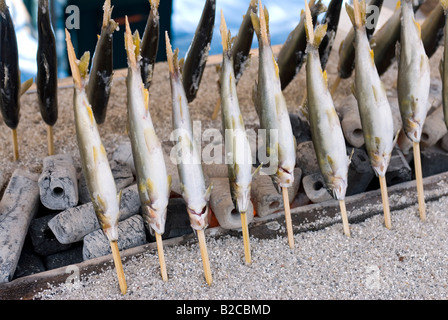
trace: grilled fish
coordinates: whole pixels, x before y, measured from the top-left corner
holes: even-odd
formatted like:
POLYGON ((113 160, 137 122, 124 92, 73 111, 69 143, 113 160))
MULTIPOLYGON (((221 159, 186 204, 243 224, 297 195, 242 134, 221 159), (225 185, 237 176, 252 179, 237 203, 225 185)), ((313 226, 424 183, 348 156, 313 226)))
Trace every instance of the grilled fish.
POLYGON ((66 30, 66 38, 69 61, 74 83, 74 113, 77 139, 82 167, 86 180, 91 200, 102 229, 110 242, 116 242, 118 239, 118 222, 120 214, 119 205, 121 195, 121 191, 118 195, 117 190, 105 149, 102 143, 101 139, 93 113, 93 111, 88 99, 85 86, 88 75, 88 67, 90 56, 89 52, 84 53, 80 60, 77 60, 68 30, 66 30))
POLYGON ((226 161, 228 165, 228 170, 231 194, 236 209, 241 213, 246 213, 250 202, 250 194, 252 178, 252 157, 250 145, 246 133, 242 115, 239 106, 236 87, 236 79, 233 67, 233 52, 232 41, 230 33, 227 29, 223 14, 221 13, 221 31, 223 50, 223 60, 221 70, 221 87, 222 123, 226 138, 226 150, 228 150, 226 161))
POLYGON ((254 93, 254 102, 260 121, 260 127, 266 130, 266 149, 267 156, 271 159, 270 170, 275 170, 274 181, 282 188, 288 188, 293 184, 294 180, 293 172, 296 161, 296 144, 292 129, 288 111, 281 87, 279 69, 272 51, 268 26, 268 13, 267 9, 262 7, 260 0, 259 5, 259 11, 260 17, 251 12, 253 26, 258 39, 259 49, 259 60, 258 83, 255 84, 254 93), (273 138, 276 133, 277 139, 273 138))
POLYGON ((49 126, 53 126, 57 122, 58 116, 58 100, 57 93, 58 87, 57 64, 56 41, 50 18, 49 11, 48 0, 39 0, 38 5, 38 38, 37 61, 37 73, 36 82, 39 106, 43 121, 49 126))
POLYGON ((154 231, 160 235, 164 234, 167 208, 170 194, 170 177, 168 176, 161 144, 156 134, 149 110, 148 89, 144 88, 144 84, 141 77, 141 73, 139 61, 140 57, 139 53, 140 41, 138 30, 132 36, 128 21, 126 18, 126 26, 125 41, 128 60, 127 90, 128 132, 130 138, 135 165, 139 194, 142 205, 142 212, 149 231, 154 231))
POLYGON ((192 102, 195 98, 198 90, 207 61, 213 34, 216 6, 216 0, 206 0, 201 17, 191 44, 186 55, 182 69, 182 79, 185 92, 188 102, 192 102))
POLYGON ((306 9, 306 23, 305 27, 307 38, 307 55, 306 72, 308 120, 309 120, 312 139, 319 167, 325 182, 328 191, 336 200, 344 200, 347 186, 348 167, 350 162, 347 156, 345 141, 340 124, 328 86, 326 71, 322 71, 319 54, 319 46, 323 38, 326 34, 326 24, 318 25, 314 32, 310 11, 306 9))
POLYGON ((421 30, 420 25, 415 21, 411 0, 405 0, 401 2, 401 28, 398 63, 398 73, 397 88, 400 112, 402 117, 403 129, 409 139, 414 142, 420 142, 423 125, 428 111, 428 101, 430 86, 430 69, 429 60, 425 52, 421 37, 421 30))
POLYGON ((111 17, 113 8, 110 0, 106 0, 103 7, 104 12, 101 33, 99 37, 93 58, 90 76, 87 86, 87 93, 97 124, 101 124, 105 121, 108 103, 112 86, 113 74, 113 34, 115 30, 118 30, 118 24, 111 17))
POLYGON ((159 37, 159 14, 158 9, 160 0, 149 0, 151 9, 147 22, 141 43, 141 58, 140 62, 141 66, 141 74, 145 87, 145 88, 149 88, 151 84, 153 76, 154 68, 157 56, 158 51, 159 37))
POLYGON ((203 170, 201 165, 200 156, 200 150, 194 140, 187 98, 182 83, 182 77, 178 59, 178 49, 173 53, 167 31, 165 35, 166 39, 167 58, 169 70, 172 97, 173 115, 172 119, 173 123, 174 135, 177 142, 176 149, 176 159, 182 190, 182 195, 187 205, 187 211, 189 215, 191 226, 194 230, 204 230, 208 225, 208 203, 212 187, 206 188, 203 170))
POLYGON ((356 0, 354 1, 354 8, 346 4, 347 11, 355 30, 355 71, 354 94, 357 100, 365 142, 366 149, 370 160, 371 165, 377 175, 384 177, 386 173, 390 160, 394 144, 393 118, 390 106, 387 98, 387 94, 376 68, 374 61, 373 51, 370 46, 366 33, 365 22, 365 0, 360 3, 356 0))

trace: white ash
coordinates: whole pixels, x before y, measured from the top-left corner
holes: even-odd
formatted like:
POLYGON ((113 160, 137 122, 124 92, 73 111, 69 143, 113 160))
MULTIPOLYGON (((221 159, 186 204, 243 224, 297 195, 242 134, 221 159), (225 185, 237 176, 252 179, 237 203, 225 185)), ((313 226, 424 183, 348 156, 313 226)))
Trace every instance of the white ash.
POLYGON ((65 284, 57 286, 36 295, 34 299, 74 300, 101 299, 133 300, 146 299, 181 300, 254 299, 274 300, 285 299, 380 299, 385 300, 444 299, 448 298, 448 242, 446 238, 448 227, 448 197, 444 197, 427 203, 427 221, 420 221, 417 205, 392 212, 392 230, 385 229, 383 214, 378 214, 361 223, 351 224, 351 239, 342 233, 342 224, 338 223, 319 231, 295 233, 295 249, 289 249, 286 237, 279 237, 269 240, 262 240, 251 237, 252 265, 245 265, 242 238, 227 236, 219 238, 207 234, 207 244, 214 283, 210 287, 205 282, 198 243, 193 241, 185 245, 165 247, 165 256, 169 280, 165 283, 161 279, 157 254, 155 250, 131 258, 123 264, 128 286, 127 295, 120 295, 115 269, 108 267, 101 273, 95 273, 83 278, 76 284, 65 284))

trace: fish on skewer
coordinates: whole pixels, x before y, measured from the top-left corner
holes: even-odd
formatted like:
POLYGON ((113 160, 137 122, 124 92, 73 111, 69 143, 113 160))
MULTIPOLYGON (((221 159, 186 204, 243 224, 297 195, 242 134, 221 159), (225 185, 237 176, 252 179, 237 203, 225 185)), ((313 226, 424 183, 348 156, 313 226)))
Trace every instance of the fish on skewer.
POLYGON ((43 120, 47 125, 48 152, 49 156, 54 154, 54 150, 53 127, 57 121, 58 117, 58 99, 57 95, 58 91, 57 61, 56 42, 54 33, 50 18, 48 0, 38 0, 38 18, 37 22, 38 30, 37 69, 36 86, 40 112, 43 120))
POLYGON ((159 14, 158 9, 160 0, 149 0, 150 4, 150 12, 145 29, 141 43, 141 58, 140 62, 141 66, 141 75, 146 89, 150 87, 152 81, 156 59, 157 57, 159 41, 159 14))
POLYGON ((444 38, 443 37, 444 45, 443 55, 440 63, 440 72, 442 80, 442 102, 444 117, 445 124, 448 129, 448 0, 440 0, 444 10, 445 17, 444 38))
POLYGON ((169 70, 172 99, 172 106, 173 114, 172 118, 174 131, 173 134, 177 142, 176 149, 176 161, 182 188, 182 196, 186 203, 191 226, 196 231, 198 238, 206 281, 210 286, 212 282, 212 278, 209 260, 206 245, 204 231, 208 227, 209 209, 208 202, 210 198, 211 190, 211 186, 206 188, 205 180, 200 157, 200 150, 194 140, 187 97, 182 82, 182 77, 178 59, 178 49, 173 53, 167 31, 165 34, 166 41, 167 59, 169 70))
POLYGON ((403 126, 403 130, 406 135, 413 143, 414 160, 417 186, 420 218, 424 221, 426 218, 424 195, 420 157, 420 140, 423 127, 427 114, 429 105, 428 101, 430 88, 430 68, 429 59, 425 52, 421 36, 421 27, 415 20, 411 0, 403 0, 401 3, 401 25, 400 42, 398 46, 399 55, 398 60, 398 72, 397 89, 399 105, 403 126))
POLYGON ((256 14, 251 13, 253 26, 258 39, 259 49, 259 58, 258 81, 255 85, 253 98, 255 106, 260 122, 260 128, 266 130, 266 154, 271 159, 270 168, 276 171, 272 178, 282 190, 288 235, 288 241, 291 248, 294 247, 293 231, 291 218, 287 188, 293 185, 294 179, 294 169, 296 162, 296 143, 292 130, 291 123, 284 96, 282 92, 278 66, 271 47, 269 31, 269 21, 267 9, 262 7, 261 0, 259 0, 259 18, 256 14))
MULTIPOLYGON (((353 27, 347 34, 345 38, 341 43, 339 48, 338 75, 330 90, 330 91, 333 96, 342 79, 346 79, 350 77, 354 69, 355 51, 354 47, 355 35, 355 31, 353 27)), ((368 6, 374 6, 378 8, 380 13, 384 0, 371 0, 368 6)), ((366 28, 366 33, 369 40, 371 38, 375 30, 376 24, 370 28, 366 28)), ((366 16, 366 20, 370 19, 371 15, 375 13, 372 9, 366 16)))
POLYGON ((336 113, 332 97, 328 89, 327 76, 326 71, 322 71, 318 49, 321 42, 326 33, 326 24, 318 25, 314 31, 313 28, 311 15, 307 1, 305 1, 306 24, 305 28, 307 36, 307 56, 306 71, 308 120, 309 120, 312 139, 319 167, 325 182, 327 189, 333 198, 339 201, 341 212, 344 232, 346 236, 350 236, 350 232, 345 204, 345 196, 347 187, 348 169, 350 162, 348 155, 347 157, 345 140, 337 113, 336 113))
POLYGON ((230 32, 227 28, 222 9, 221 11, 221 25, 220 30, 222 39, 223 53, 223 60, 221 70, 220 92, 222 109, 222 125, 225 130, 225 139, 227 153, 226 162, 227 163, 231 194, 233 202, 241 217, 246 263, 251 264, 251 257, 247 219, 248 209, 250 201, 252 178, 252 155, 250 145, 246 133, 242 115, 239 106, 236 85, 236 79, 233 65, 233 49, 231 36, 230 32))
POLYGON ((15 161, 19 160, 19 154, 17 134, 17 129, 20 117, 20 96, 25 93, 28 88, 32 85, 34 79, 30 79, 21 85, 19 65, 19 58, 16 34, 13 21, 11 17, 9 9, 4 0, 0 0, 0 13, 1 17, 0 22, 0 109, 4 122, 12 130, 13 156, 15 161))
POLYGON ((189 103, 193 101, 196 97, 207 61, 213 34, 216 8, 216 0, 206 0, 201 17, 191 44, 186 55, 182 69, 182 79, 185 93, 189 103))
POLYGON ((145 87, 141 76, 140 63, 140 38, 137 30, 132 36, 127 16, 126 21, 125 41, 128 63, 128 73, 126 82, 127 86, 127 111, 128 117, 127 121, 128 133, 130 138, 137 179, 138 188, 144 220, 151 233, 155 233, 159 251, 159 260, 161 269, 162 279, 167 282, 167 275, 162 242, 162 236, 165 231, 165 226, 168 201, 169 201, 171 185, 171 178, 167 173, 162 146, 156 134, 149 110, 149 92, 145 87))
MULTIPOLYGON (((303 64, 306 53, 305 51, 306 47, 306 38, 304 26, 305 22, 304 17, 304 10, 301 13, 301 18, 299 23, 293 31, 289 34, 278 55, 277 60, 279 71, 282 90, 284 90, 299 72, 303 64)), ((315 4, 314 0, 311 0, 309 4, 314 25, 317 21, 317 16, 326 11, 326 6, 319 0, 315 4)))
MULTIPOLYGON (((233 49, 232 50, 233 67, 235 75, 235 81, 236 85, 237 85, 249 62, 250 56, 250 52, 253 40, 254 32, 253 25, 252 27, 251 12, 256 13, 258 9, 257 6, 257 0, 251 0, 249 7, 246 13, 243 18, 242 24, 240 26, 238 34, 232 45, 233 49)), ((218 100, 216 104, 211 118, 214 120, 216 119, 220 108, 221 99, 218 100)), ((219 81, 218 84, 219 87, 219 81)))
POLYGON ((353 8, 346 3, 346 9, 355 30, 355 70, 354 95, 357 100, 365 143, 366 148, 372 168, 379 178, 383 203, 385 222, 386 227, 390 230, 391 224, 390 211, 385 176, 390 160, 395 141, 399 133, 394 133, 392 112, 387 98, 387 94, 376 68, 374 61, 373 51, 370 46, 366 32, 365 1, 359 2, 355 0, 353 8))
POLYGON ((117 194, 117 190, 105 149, 102 143, 101 139, 93 113, 92 108, 88 100, 85 86, 88 74, 88 67, 90 56, 89 52, 84 53, 80 60, 77 59, 68 29, 65 30, 66 37, 68 57, 74 83, 74 98, 73 105, 77 140, 80 156, 82 168, 85 176, 90 197, 101 227, 110 243, 121 292, 125 294, 127 290, 127 286, 118 247, 118 223, 120 214, 119 205, 121 196, 121 192, 117 194))
POLYGON ((118 30, 118 24, 111 17, 113 8, 110 0, 105 0, 103 8, 104 12, 101 33, 98 40, 93 58, 89 80, 87 86, 87 93, 89 101, 92 107, 93 113, 97 124, 101 124, 105 121, 110 94, 112 86, 113 74, 113 35, 114 31, 118 30))

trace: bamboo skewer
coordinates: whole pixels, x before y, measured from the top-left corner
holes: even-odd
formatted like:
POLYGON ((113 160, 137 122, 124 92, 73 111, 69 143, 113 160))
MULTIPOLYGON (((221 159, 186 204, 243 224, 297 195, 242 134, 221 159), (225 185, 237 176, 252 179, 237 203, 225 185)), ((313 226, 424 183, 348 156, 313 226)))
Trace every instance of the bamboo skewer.
POLYGON ((418 198, 419 211, 421 220, 426 220, 425 202, 423 185, 422 176, 421 160, 420 151, 420 147, 419 142, 413 142, 414 162, 417 188, 418 198))
POLYGON ((290 208, 288 190, 286 187, 282 187, 283 203, 284 201, 285 217, 287 230, 288 236, 288 242, 291 249, 295 248, 294 247, 294 241, 292 224, 290 208))
POLYGON ((241 215, 242 229, 243 239, 244 245, 245 259, 247 264, 251 264, 251 254, 249 236, 249 232, 247 222, 247 215, 245 212, 241 212, 240 217, 241 215))
POLYGON ((110 244, 112 252, 114 262, 117 274, 120 289, 122 294, 126 294, 127 290, 127 286, 125 277, 122 264, 119 250, 117 241, 111 241, 110 244))
POLYGON ((345 202, 344 200, 339 200, 339 202, 341 213, 343 225, 344 233, 347 237, 350 237, 350 231, 348 219, 345 202))
POLYGON ((200 249, 204 272, 205 274, 205 278, 208 285, 211 285, 212 281, 212 277, 211 272, 209 259, 206 244, 204 232, 203 230, 197 230, 197 234, 199 242, 200 249))
POLYGON ((379 176, 379 178, 380 186, 384 212, 385 224, 386 228, 391 229, 391 221, 390 212, 389 201, 388 197, 387 186, 385 178, 385 176, 379 176))
POLYGON ((47 126, 47 137, 48 151, 48 155, 54 155, 54 142, 53 131, 53 127, 51 126, 47 126))
POLYGON ((14 161, 18 161, 19 159, 18 138, 17 140, 17 129, 12 129, 12 133, 13 151, 14 161))
POLYGON ((155 232, 157 246, 159 261, 162 279, 164 282, 168 281, 165 259, 164 254, 162 237, 159 233, 155 232))

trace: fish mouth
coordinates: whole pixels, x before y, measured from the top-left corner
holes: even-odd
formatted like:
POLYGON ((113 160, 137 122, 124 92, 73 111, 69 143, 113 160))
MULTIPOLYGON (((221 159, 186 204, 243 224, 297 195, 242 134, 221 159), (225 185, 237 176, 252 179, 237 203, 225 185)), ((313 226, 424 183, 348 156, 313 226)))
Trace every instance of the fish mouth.
POLYGON ((187 212, 189 216, 190 220, 191 227, 195 230, 201 230, 205 229, 208 225, 208 214, 209 210, 208 205, 205 205, 199 213, 193 209, 187 207, 187 212))
POLYGON ((294 181, 294 176, 292 172, 292 170, 288 170, 283 167, 279 166, 277 172, 277 182, 280 187, 291 187, 294 181))
POLYGON ((344 200, 346 195, 347 183, 346 179, 344 179, 340 177, 334 177, 328 185, 327 189, 334 199, 339 200, 344 200))
POLYGON ((118 241, 118 226, 112 226, 108 225, 110 226, 105 226, 104 225, 103 230, 109 242, 118 241))
POLYGON ((423 127, 420 122, 420 121, 413 119, 415 118, 411 118, 406 120, 406 125, 404 126, 405 132, 408 138, 412 141, 418 143, 420 142, 423 129, 423 127))
POLYGON ((144 211, 145 223, 150 226, 149 230, 152 236, 153 234, 154 236, 154 232, 158 234, 163 235, 165 231, 166 216, 167 212, 166 213, 166 208, 162 210, 153 208, 149 205, 145 205, 144 207, 144 211))

